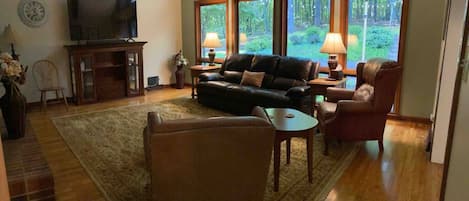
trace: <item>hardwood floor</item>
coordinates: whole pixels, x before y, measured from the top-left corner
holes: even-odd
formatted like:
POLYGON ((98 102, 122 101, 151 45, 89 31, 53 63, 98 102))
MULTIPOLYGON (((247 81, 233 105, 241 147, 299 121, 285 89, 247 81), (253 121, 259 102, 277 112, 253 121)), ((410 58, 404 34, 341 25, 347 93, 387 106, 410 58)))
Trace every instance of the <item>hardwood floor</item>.
MULTIPOLYGON (((378 147, 377 142, 366 142, 352 163, 344 173, 327 198, 328 201, 437 201, 444 166, 428 163, 424 149, 424 141, 428 128, 422 125, 406 122, 388 121, 385 133, 385 154, 378 154, 378 147)), ((56 187, 57 201, 105 201, 103 196, 56 130, 50 118, 57 116, 100 110, 114 107, 154 102, 190 95, 190 88, 186 86, 185 90, 163 89, 149 92, 145 97, 130 98, 89 105, 77 106, 71 105, 68 112, 63 105, 55 105, 49 106, 47 112, 41 112, 39 108, 33 107, 28 116, 46 158, 54 175, 56 187)))

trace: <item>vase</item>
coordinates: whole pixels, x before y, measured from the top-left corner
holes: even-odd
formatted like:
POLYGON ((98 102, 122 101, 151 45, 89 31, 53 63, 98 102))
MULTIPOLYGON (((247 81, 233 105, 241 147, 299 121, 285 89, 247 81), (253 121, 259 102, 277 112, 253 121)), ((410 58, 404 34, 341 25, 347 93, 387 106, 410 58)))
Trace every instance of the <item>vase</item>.
POLYGON ((20 91, 18 87, 14 82, 7 80, 2 80, 3 85, 5 89, 5 93, 0 99, 0 106, 7 130, 6 139, 17 139, 22 137, 25 135, 26 119, 26 99, 20 91))
POLYGON ((176 77, 176 88, 179 89, 183 89, 185 84, 185 78, 184 65, 177 65, 177 69, 175 73, 176 77))

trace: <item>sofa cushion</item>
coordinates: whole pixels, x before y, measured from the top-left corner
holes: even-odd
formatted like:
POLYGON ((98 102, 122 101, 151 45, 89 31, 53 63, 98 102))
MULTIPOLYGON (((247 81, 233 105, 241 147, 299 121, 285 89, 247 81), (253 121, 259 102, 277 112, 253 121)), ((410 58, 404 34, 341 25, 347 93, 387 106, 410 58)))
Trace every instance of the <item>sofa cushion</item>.
POLYGON ((208 81, 204 82, 201 82, 197 84, 197 94, 207 94, 214 95, 221 94, 225 94, 229 86, 233 85, 234 84, 224 81, 208 81))
POLYGON ((363 84, 355 91, 353 95, 352 100, 359 101, 369 102, 373 100, 374 96, 374 87, 368 84, 363 84))
POLYGON ((262 89, 256 88, 258 89, 252 89, 252 93, 251 97, 249 97, 256 105, 260 105, 264 107, 287 107, 290 100, 289 96, 285 96, 286 92, 286 91, 282 90, 270 89, 262 89))
MULTIPOLYGON (((232 100, 237 100, 244 101, 248 99, 252 96, 253 90, 255 88, 257 88, 258 87, 246 86, 235 84, 231 84, 231 85, 227 87, 226 96, 228 98, 232 100)), ((245 102, 249 102, 251 101, 247 101, 245 102)))
POLYGON ((224 80, 228 82, 233 83, 239 84, 241 82, 243 73, 242 72, 234 71, 225 71, 224 74, 224 80))
POLYGON ((312 66, 312 61, 308 59, 302 59, 290 57, 282 57, 279 62, 275 76, 278 77, 283 77, 298 80, 309 80, 310 73, 312 66))
POLYGON ((243 75, 242 76, 241 85, 252 86, 257 87, 261 87, 265 73, 266 72, 256 72, 244 71, 243 75))
POLYGON ((302 80, 291 79, 283 77, 276 77, 272 82, 272 83, 269 88, 283 90, 287 90, 293 87, 298 86, 304 86, 306 85, 306 81, 302 80))
POLYGON ((223 64, 222 68, 220 72, 221 72, 223 75, 225 71, 233 71, 242 72, 245 70, 250 70, 253 57, 254 57, 254 55, 246 54, 233 54, 235 55, 228 56, 223 64))
POLYGON ((250 70, 253 72, 266 72, 264 73, 269 74, 273 75, 276 71, 277 65, 280 58, 278 56, 258 55, 255 55, 252 61, 251 68, 250 70))

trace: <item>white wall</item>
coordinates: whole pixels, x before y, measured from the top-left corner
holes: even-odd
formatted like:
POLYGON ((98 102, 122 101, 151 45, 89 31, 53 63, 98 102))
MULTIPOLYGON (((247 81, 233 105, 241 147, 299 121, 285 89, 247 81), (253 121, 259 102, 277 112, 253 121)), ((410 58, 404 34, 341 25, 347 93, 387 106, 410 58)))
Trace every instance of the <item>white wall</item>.
POLYGON ((437 100, 434 133, 431 161, 437 163, 444 163, 446 148, 450 118, 455 85, 459 57, 460 55, 465 18, 465 5, 467 0, 452 0, 450 7, 446 37, 446 42, 444 46, 443 59, 442 65, 440 71, 440 80, 437 93, 437 100))
MULTIPOLYGON (((46 0, 49 11, 49 18, 48 22, 39 28, 29 28, 21 22, 17 14, 17 7, 20 0, 0 0, 0 34, 7 24, 11 24, 14 31, 19 42, 16 46, 17 53, 21 55, 20 58, 22 64, 30 66, 36 61, 42 59, 48 59, 54 62, 58 67, 62 85, 66 86, 66 94, 71 95, 69 68, 67 52, 63 45, 74 44, 70 39, 68 20, 67 0, 46 0)), ((175 81, 173 73, 176 70, 170 64, 173 55, 182 48, 181 17, 181 1, 177 0, 138 0, 137 4, 138 22, 138 27, 139 37, 135 40, 148 42, 144 47, 144 78, 146 87, 146 77, 160 75, 160 84, 169 84, 175 81)), ((37 102, 41 98, 30 71, 27 76, 27 83, 20 87, 22 92, 27 98, 28 102, 37 102)), ((10 50, 6 44, 0 44, 0 50, 9 52, 10 50)), ((0 87, 2 91, 4 87, 0 87)))

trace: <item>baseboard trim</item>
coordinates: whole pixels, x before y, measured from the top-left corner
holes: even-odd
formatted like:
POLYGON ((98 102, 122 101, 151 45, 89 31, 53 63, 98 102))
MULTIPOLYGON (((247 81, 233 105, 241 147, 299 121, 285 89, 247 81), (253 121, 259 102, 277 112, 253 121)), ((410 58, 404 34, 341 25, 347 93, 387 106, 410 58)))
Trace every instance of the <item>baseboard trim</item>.
POLYGON ((404 121, 407 121, 416 123, 420 123, 428 125, 430 125, 432 124, 432 120, 431 122, 430 118, 415 117, 409 116, 405 116, 398 114, 394 113, 390 113, 387 115, 388 119, 404 121))

